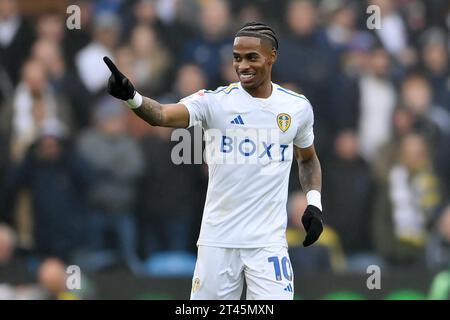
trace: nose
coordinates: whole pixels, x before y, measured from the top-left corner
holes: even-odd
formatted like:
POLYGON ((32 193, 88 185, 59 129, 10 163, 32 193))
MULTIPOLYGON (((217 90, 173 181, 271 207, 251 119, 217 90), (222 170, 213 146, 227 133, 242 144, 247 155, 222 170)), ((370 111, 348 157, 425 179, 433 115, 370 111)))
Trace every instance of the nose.
POLYGON ((239 63, 239 67, 238 70, 241 71, 248 70, 249 68, 250 67, 248 62, 245 59, 243 60, 239 63))

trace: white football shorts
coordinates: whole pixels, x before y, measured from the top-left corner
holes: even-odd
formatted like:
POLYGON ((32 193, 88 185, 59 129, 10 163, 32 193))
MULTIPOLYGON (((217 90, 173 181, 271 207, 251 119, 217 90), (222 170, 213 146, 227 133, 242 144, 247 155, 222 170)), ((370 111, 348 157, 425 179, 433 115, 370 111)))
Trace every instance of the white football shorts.
POLYGON ((197 259, 192 283, 191 300, 239 300, 242 294, 244 277, 247 285, 246 300, 292 300, 294 292, 293 272, 286 246, 276 246, 261 248, 249 248, 243 249, 214 247, 199 245, 197 259))

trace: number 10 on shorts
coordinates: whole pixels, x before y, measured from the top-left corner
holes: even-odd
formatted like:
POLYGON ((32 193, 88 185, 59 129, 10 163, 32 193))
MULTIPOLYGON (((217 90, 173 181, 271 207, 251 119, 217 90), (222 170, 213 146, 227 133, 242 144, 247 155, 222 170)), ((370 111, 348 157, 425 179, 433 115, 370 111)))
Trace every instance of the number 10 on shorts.
POLYGON ((288 280, 288 281, 292 281, 292 270, 291 265, 289 260, 286 256, 281 259, 281 268, 280 266, 280 262, 278 256, 273 256, 268 258, 268 262, 273 264, 275 275, 275 277, 277 281, 281 281, 282 279, 281 270, 282 270, 284 278, 288 280))

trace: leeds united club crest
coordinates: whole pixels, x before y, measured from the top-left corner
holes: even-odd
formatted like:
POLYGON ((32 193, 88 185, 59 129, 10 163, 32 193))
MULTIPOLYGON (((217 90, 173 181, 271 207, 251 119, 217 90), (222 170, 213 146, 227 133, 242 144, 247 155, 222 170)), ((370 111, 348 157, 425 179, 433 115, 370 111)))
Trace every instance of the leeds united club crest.
POLYGON ((285 113, 282 113, 277 116, 277 122, 278 126, 282 132, 286 132, 289 128, 291 123, 291 116, 285 113))

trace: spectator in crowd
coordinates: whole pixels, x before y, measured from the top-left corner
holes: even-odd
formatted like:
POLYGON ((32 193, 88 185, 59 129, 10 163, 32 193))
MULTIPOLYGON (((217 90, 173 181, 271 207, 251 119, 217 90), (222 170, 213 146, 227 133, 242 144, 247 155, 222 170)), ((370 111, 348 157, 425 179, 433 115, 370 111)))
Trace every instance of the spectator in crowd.
POLYGON ((111 263, 116 262, 117 258, 122 258, 130 269, 136 274, 143 272, 137 254, 137 237, 135 221, 135 199, 137 191, 137 182, 144 169, 144 160, 140 145, 127 134, 125 116, 126 111, 118 101, 108 97, 104 97, 99 102, 93 113, 94 126, 83 131, 78 138, 78 148, 79 152, 93 168, 95 179, 89 190, 89 204, 92 211, 89 215, 89 238, 94 260, 87 260, 87 268, 95 269, 104 267, 111 263), (114 234, 114 244, 108 243, 106 235, 111 232, 114 234))
POLYGON ((361 154, 365 160, 371 163, 379 151, 381 146, 391 139, 392 133, 390 124, 395 106, 397 97, 395 87, 389 75, 390 65, 390 58, 386 51, 382 48, 375 48, 370 53, 368 64, 367 72, 361 76, 359 81, 360 99, 360 115, 358 123, 358 132, 361 154))
POLYGON ((65 24, 62 15, 55 11, 50 11, 41 15, 38 20, 36 24, 37 34, 37 39, 44 39, 57 42, 55 43, 61 43, 64 37, 65 24))
POLYGON ((19 82, 21 68, 28 56, 34 39, 34 33, 32 28, 20 13, 17 0, 0 0, 0 74, 3 80, 0 83, 0 93, 1 91, 3 96, 10 93, 2 90, 10 88, 2 88, 8 84, 2 82, 5 80, 10 82, 10 86, 14 86, 19 82))
POLYGON ((19 258, 16 251, 17 239, 17 235, 11 227, 3 223, 0 223, 0 300, 11 300, 19 298, 19 293, 16 287, 16 283, 31 281, 33 281, 27 272, 25 261, 19 258))
POLYGON ((66 281, 67 277, 64 263, 60 260, 55 258, 49 258, 44 260, 39 267, 38 274, 38 282, 40 287, 43 292, 42 293, 45 297, 45 299, 55 300, 68 298, 67 297, 68 290, 66 286, 66 281))
POLYGON ((66 130, 62 123, 55 120, 46 120, 40 131, 38 140, 28 150, 23 162, 14 165, 11 169, 6 180, 5 198, 13 202, 18 192, 22 188, 28 189, 32 200, 34 253, 39 258, 49 256, 55 256, 69 262, 77 251, 83 249, 86 210, 85 191, 90 182, 90 172, 84 161, 70 147, 66 141, 66 130))
POLYGON ((433 91, 429 81, 425 76, 419 73, 411 73, 404 78, 400 87, 400 103, 412 113, 416 120, 416 127, 424 133, 429 139, 429 141, 434 141, 439 140, 442 136, 450 133, 450 113, 441 106, 433 104, 433 91))
POLYGON ((119 18, 112 13, 106 12, 96 16, 94 21, 93 40, 76 55, 75 62, 78 73, 83 83, 90 93, 95 96, 101 92, 101 90, 105 88, 108 80, 108 69, 96 63, 106 55, 113 56, 114 50, 118 44, 121 32, 121 24, 119 18))
POLYGON ((401 85, 400 92, 402 105, 414 116, 414 128, 425 136, 430 146, 430 150, 434 166, 441 177, 442 182, 442 186, 446 192, 450 192, 450 149, 447 144, 450 138, 450 114, 447 110, 432 102, 433 92, 429 80, 420 74, 414 73, 405 77, 401 85))
POLYGON ((91 1, 83 0, 76 0, 70 4, 79 6, 82 13, 80 17, 80 24, 79 29, 69 29, 66 24, 66 16, 58 10, 49 10, 40 15, 36 24, 37 34, 37 38, 41 40, 48 40, 56 43, 61 47, 68 69, 75 70, 74 60, 77 53, 91 42, 92 38, 90 34, 90 27, 92 12, 92 5, 91 1))
MULTIPOLYGON (((430 2, 427 6, 422 0, 409 0, 411 1, 399 2, 395 4, 398 8, 398 12, 403 19, 407 34, 410 45, 417 48, 418 42, 421 34, 425 29, 427 25, 431 20, 428 20, 427 15, 431 8, 436 6, 440 0, 430 2)), ((418 63, 415 60, 414 63, 418 63)))
POLYGON ((244 2, 236 1, 241 7, 237 10, 237 20, 234 20, 233 27, 237 28, 241 26, 250 21, 265 21, 265 16, 262 7, 258 5, 255 1, 246 1, 244 2))
POLYGON ((394 1, 386 0, 369 0, 368 5, 374 5, 380 8, 381 17, 380 24, 384 27, 378 28, 374 28, 374 33, 380 42, 383 48, 399 62, 404 65, 408 65, 411 58, 411 54, 409 51, 409 42, 407 30, 405 22, 399 12, 397 5, 394 1))
POLYGON ((78 129, 86 127, 90 118, 91 104, 91 98, 88 92, 79 79, 74 73, 67 69, 66 63, 62 54, 62 50, 59 44, 54 40, 46 38, 39 38, 34 44, 32 50, 32 56, 45 67, 49 78, 49 83, 54 92, 58 92, 62 94, 68 102, 71 107, 70 113, 73 115, 73 126, 78 129))
POLYGON ((423 34, 422 41, 422 67, 426 76, 427 76, 433 89, 433 103, 442 107, 450 113, 450 77, 449 54, 447 46, 449 45, 446 35, 442 30, 433 28, 428 30, 423 34))
POLYGON ((162 101, 178 101, 184 97, 188 96, 207 86, 206 85, 206 76, 202 69, 198 66, 194 64, 184 64, 178 69, 176 79, 173 86, 172 90, 168 95, 161 98, 162 101))
POLYGON ((86 274, 79 274, 80 276, 79 280, 70 281, 70 276, 76 275, 68 272, 67 266, 64 262, 56 258, 50 257, 43 261, 38 268, 37 277, 37 282, 36 286, 39 291, 41 296, 39 299, 52 300, 72 300, 95 299, 96 295, 96 290, 86 274), (79 284, 79 288, 70 288, 67 283, 79 284))
POLYGON ((245 1, 235 0, 227 0, 230 6, 232 12, 233 20, 231 24, 232 28, 237 28, 250 21, 268 21, 275 29, 279 29, 283 23, 281 20, 286 9, 286 0, 276 2, 263 0, 249 0, 245 1))
POLYGON ((31 276, 29 270, 29 262, 26 253, 18 248, 18 238, 16 232, 7 224, 0 222, 0 284, 15 284, 17 283, 31 281, 31 276))
POLYGON ((73 4, 81 6, 80 29, 69 29, 66 25, 65 17, 60 11, 54 10, 45 11, 37 21, 37 39, 32 48, 32 56, 41 61, 45 66, 49 75, 50 84, 54 90, 66 96, 71 106, 71 110, 74 117, 74 121, 73 125, 79 128, 86 126, 89 118, 89 112, 92 98, 90 92, 82 82, 74 64, 74 57, 82 48, 88 45, 91 40, 87 33, 87 22, 90 18, 90 13, 89 6, 86 6, 85 1, 81 0, 73 4))
POLYGON ((87 46, 92 40, 92 29, 93 19, 94 15, 93 2, 89 0, 72 0, 70 5, 77 5, 82 13, 80 17, 80 29, 65 29, 64 37, 61 44, 63 52, 64 57, 68 68, 72 72, 76 73, 76 69, 75 60, 76 56, 80 50, 87 46))
POLYGON ((359 154, 359 147, 356 133, 351 130, 344 130, 338 134, 334 147, 334 156, 329 162, 328 166, 324 167, 324 208, 328 208, 332 213, 327 218, 327 224, 339 234, 347 262, 347 271, 365 272, 367 267, 372 264, 380 265, 379 260, 373 252, 370 234, 370 226, 372 222, 371 212, 373 203, 373 194, 375 190, 370 168, 367 162, 363 160, 359 154))
POLYGON ((21 81, 17 86, 14 94, 14 98, 11 105, 7 105, 2 112, 2 130, 5 135, 9 137, 9 143, 11 150, 11 157, 17 161, 21 159, 30 144, 33 143, 43 121, 47 119, 54 119, 61 120, 66 126, 71 127, 72 117, 70 107, 61 94, 53 90, 48 81, 48 74, 43 64, 39 60, 31 59, 26 62, 23 67, 21 81))
POLYGON ((373 37, 368 32, 360 32, 354 36, 343 51, 341 56, 340 71, 333 86, 331 94, 331 104, 330 108, 334 118, 332 129, 338 132, 344 129, 349 129, 358 130, 358 122, 360 118, 360 102, 361 96, 360 89, 360 80, 368 71, 369 65, 370 51, 374 43, 373 37))
POLYGON ((125 31, 124 35, 128 40, 131 32, 137 25, 143 25, 155 31, 161 41, 163 46, 168 48, 171 52, 176 54, 183 51, 186 40, 192 38, 193 33, 191 24, 194 24, 196 14, 198 10, 196 1, 181 1, 175 0, 169 1, 147 0, 139 0, 134 2, 130 2, 130 7, 125 6, 124 10, 127 12, 125 20, 125 31))
POLYGON ((152 96, 162 94, 162 89, 165 88, 168 76, 169 66, 171 59, 169 52, 161 45, 156 33, 155 30, 145 25, 138 25, 131 31, 130 44, 133 57, 132 56, 131 62, 135 77, 136 88, 145 93, 152 96))
MULTIPOLYGON (((391 62, 390 65, 390 77, 394 83, 398 83, 404 76, 407 71, 414 68, 418 62, 417 39, 420 33, 422 26, 420 25, 423 18, 423 13, 419 4, 414 0, 407 2, 396 2, 388 0, 368 0, 368 5, 376 6, 372 14, 371 21, 362 19, 362 25, 364 25, 364 29, 369 30, 376 40, 377 46, 382 48, 389 54, 391 62), (375 26, 370 27, 369 23, 375 23, 375 26), (414 9, 414 13, 410 12, 414 9)), ((363 16, 364 8, 360 14, 363 16)))
POLYGON ((398 148, 399 143, 403 137, 415 131, 415 117, 409 110, 403 107, 397 107, 394 111, 392 121, 391 119, 392 133, 392 139, 380 147, 380 149, 373 162, 371 167, 377 184, 386 184, 388 180, 389 172, 397 158, 398 148))
POLYGON ((214 0, 203 3, 201 8, 200 27, 200 35, 187 42, 182 57, 182 62, 187 63, 194 63, 199 65, 207 75, 208 83, 208 87, 215 87, 219 86, 222 61, 229 61, 232 54, 232 40, 229 29, 230 21, 230 10, 227 2, 223 0, 214 0))
POLYGON ((421 136, 415 133, 410 133, 401 138, 398 148, 397 160, 390 169, 386 186, 381 186, 377 197, 374 215, 374 239, 377 250, 392 266, 407 266, 413 268, 423 268, 425 264, 424 250, 429 232, 429 225, 432 215, 442 201, 438 178, 433 171, 431 159, 426 140, 421 136))
POLYGON ((345 0, 337 0, 333 1, 320 1, 319 11, 326 26, 325 31, 328 41, 338 55, 350 44, 352 40, 360 31, 356 29, 356 19, 357 9, 356 2, 352 2, 345 0))

